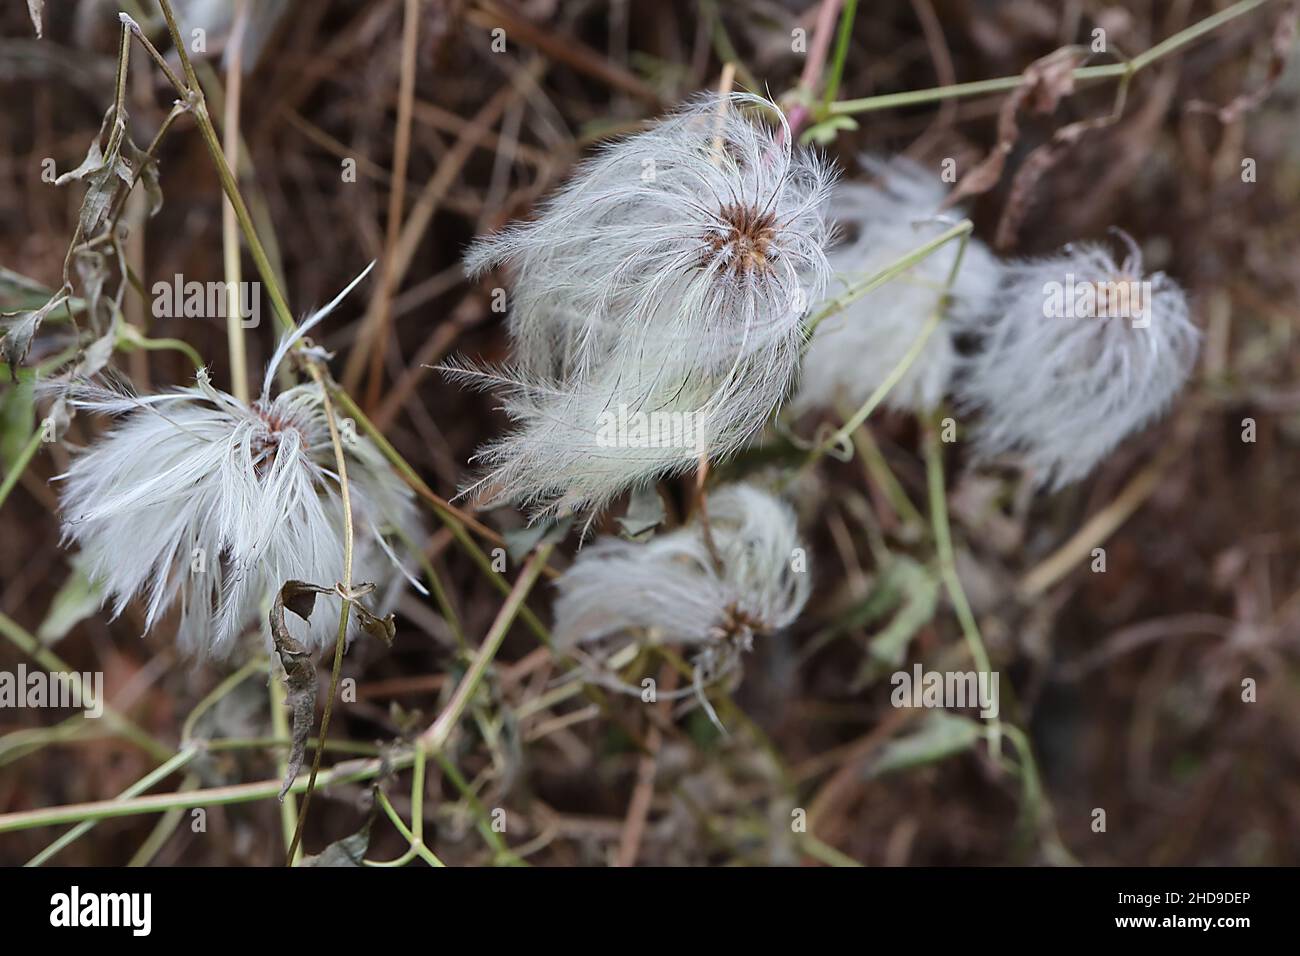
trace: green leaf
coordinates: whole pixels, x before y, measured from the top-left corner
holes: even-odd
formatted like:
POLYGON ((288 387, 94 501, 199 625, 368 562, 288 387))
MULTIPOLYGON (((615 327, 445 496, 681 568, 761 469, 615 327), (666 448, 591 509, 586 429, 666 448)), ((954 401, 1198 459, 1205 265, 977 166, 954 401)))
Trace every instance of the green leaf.
POLYGON ((873 778, 891 772, 938 762, 971 748, 982 734, 979 725, 973 721, 938 710, 927 715, 922 724, 916 731, 888 742, 866 771, 866 777, 873 778))
POLYGON ((836 139, 840 131, 847 130, 851 131, 858 129, 858 124, 852 117, 845 115, 833 115, 822 121, 811 126, 803 132, 800 138, 801 144, 815 143, 822 146, 831 145, 836 139))
POLYGON ((72 572, 56 594, 36 635, 43 644, 50 645, 62 639, 74 625, 96 613, 103 603, 103 591, 84 573, 83 564, 79 555, 72 560, 72 572))
POLYGON ((879 596, 879 601, 871 606, 885 613, 897 607, 891 621, 868 642, 868 656, 855 679, 855 688, 860 689, 885 670, 896 669, 903 661, 909 644, 916 633, 934 618, 940 592, 940 582, 925 566, 906 556, 898 556, 885 567, 879 579, 874 597, 879 596))
POLYGON ((12 468, 30 439, 35 417, 34 378, 23 378, 13 387, 0 394, 0 461, 1 471, 6 474, 12 468))

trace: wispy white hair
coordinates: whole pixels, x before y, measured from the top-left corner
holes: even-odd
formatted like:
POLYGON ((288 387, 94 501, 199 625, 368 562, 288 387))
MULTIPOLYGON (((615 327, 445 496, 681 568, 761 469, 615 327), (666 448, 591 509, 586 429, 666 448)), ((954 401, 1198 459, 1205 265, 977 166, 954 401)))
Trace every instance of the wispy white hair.
MULTIPOLYGON (((279 586, 291 578, 328 586, 342 579, 344 524, 341 496, 321 388, 307 383, 247 404, 212 386, 202 371, 194 386, 149 396, 135 396, 88 384, 71 389, 71 403, 90 412, 126 417, 71 463, 61 496, 65 540, 79 544, 89 577, 102 584, 116 617, 137 596, 145 602, 147 630, 179 603, 178 643, 188 654, 226 656, 242 632, 264 614, 279 586)), ((349 433, 344 442, 355 531, 353 581, 378 583, 375 612, 385 614, 397 597, 402 573, 389 537, 399 529, 409 536, 420 524, 411 493, 367 438, 349 433)), ((312 615, 305 646, 331 646, 337 635, 337 617, 324 610, 338 605, 332 597, 312 615)))
MULTIPOLYGON (((869 292, 819 323, 806 353, 793 403, 796 410, 856 408, 868 399, 904 357, 939 304, 960 245, 955 239, 890 281, 869 292)), ((875 183, 843 182, 836 185, 829 201, 829 215, 835 220, 841 241, 829 256, 837 276, 848 285, 876 274, 944 231, 951 223, 936 217, 947 190, 936 175, 901 157, 886 163, 868 157, 862 163, 877 179, 875 183)), ((919 412, 937 406, 949 389, 957 358, 953 337, 964 313, 984 305, 998 285, 1000 263, 981 241, 970 237, 949 293, 946 320, 936 328, 909 369, 883 400, 886 406, 919 412)))
POLYGON ((727 366, 699 365, 689 368, 673 365, 673 344, 654 341, 639 355, 593 369, 587 376, 563 380, 536 380, 521 367, 487 371, 464 365, 446 367, 453 378, 501 392, 504 410, 517 425, 510 433, 481 447, 474 458, 486 466, 486 475, 472 488, 482 505, 512 501, 537 513, 601 509, 624 489, 695 468, 703 454, 714 458, 738 448, 761 427, 785 396, 798 354, 793 348, 776 356, 737 356, 727 366), (636 422, 645 422, 645 438, 637 439, 636 422), (633 424, 620 430, 620 421, 633 424))
POLYGON ((787 392, 803 344, 802 321, 810 303, 821 297, 830 271, 824 251, 829 238, 823 208, 833 176, 824 159, 793 147, 785 117, 775 111, 785 135, 780 139, 745 115, 745 107, 776 109, 760 96, 703 97, 641 133, 607 146, 543 207, 541 217, 478 242, 466 255, 467 268, 476 274, 496 265, 509 266, 514 286, 510 326, 516 361, 499 375, 509 395, 507 409, 523 427, 486 452, 488 504, 509 501, 600 507, 630 484, 693 467, 699 452, 690 448, 657 448, 653 454, 626 454, 572 486, 561 480, 586 458, 611 458, 589 436, 595 413, 608 406, 702 412, 710 423, 708 454, 718 458, 733 452, 768 419, 787 392))
POLYGON ((786 503, 751 485, 739 484, 721 488, 708 497, 709 526, 719 562, 714 563, 699 520, 643 543, 604 537, 584 549, 558 582, 554 635, 558 646, 568 646, 623 635, 663 642, 697 645, 703 652, 724 642, 745 649, 755 635, 776 632, 794 621, 806 603, 811 589, 809 572, 797 563, 800 545, 794 512, 786 503))
POLYGON ((1053 289, 1073 284, 1143 281, 1140 253, 1130 239, 1130 255, 1120 266, 1102 244, 1078 244, 1053 257, 1009 264, 990 313, 970 328, 978 341, 973 354, 963 359, 958 388, 958 407, 981 414, 972 431, 977 457, 986 460, 1009 452, 1022 455, 1037 484, 1057 489, 1084 477, 1121 442, 1162 414, 1185 383, 1195 362, 1200 335, 1190 316, 1188 301, 1180 286, 1161 273, 1152 274, 1143 317, 1049 316, 1053 289))

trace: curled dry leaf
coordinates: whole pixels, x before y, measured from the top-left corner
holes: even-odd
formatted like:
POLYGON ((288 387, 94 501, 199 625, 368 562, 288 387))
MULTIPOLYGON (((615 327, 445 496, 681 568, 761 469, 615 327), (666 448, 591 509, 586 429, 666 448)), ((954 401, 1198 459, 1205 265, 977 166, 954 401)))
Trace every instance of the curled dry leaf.
POLYGON ((369 846, 371 829, 377 815, 379 805, 377 800, 372 800, 371 810, 361 828, 355 833, 328 845, 319 855, 303 855, 301 865, 305 867, 360 867, 369 846))
POLYGON ((626 512, 617 519, 623 533, 628 539, 638 539, 647 538, 666 521, 666 512, 663 502, 654 486, 646 486, 634 490, 630 496, 626 512))
POLYGON ((1265 77, 1257 88, 1240 94, 1221 107, 1204 101, 1194 101, 1186 106, 1189 112, 1209 112, 1215 114, 1221 124, 1229 125, 1255 109, 1265 101, 1281 80, 1295 44, 1300 13, 1300 4, 1293 0, 1281 14, 1270 38, 1269 61, 1265 77))
MULTIPOLYGON (((359 623, 363 630, 384 642, 386 646, 391 646, 395 636, 395 614, 390 613, 385 617, 378 617, 355 598, 374 591, 376 586, 372 583, 364 583, 354 588, 348 597, 351 601, 359 623)), ((337 587, 334 593, 340 593, 337 587)))
POLYGON ((351 602, 361 628, 390 647, 395 635, 395 615, 391 613, 384 618, 376 615, 356 599, 375 590, 374 583, 361 583, 344 595, 341 586, 326 587, 298 580, 289 580, 283 584, 276 596, 269 617, 273 645, 286 674, 287 699, 293 714, 290 755, 279 799, 283 800, 302 766, 307 738, 314 723, 317 685, 315 666, 307 649, 292 638, 285 625, 284 612, 286 608, 305 621, 310 620, 317 594, 335 594, 351 602))
POLYGON ((994 244, 998 250, 1007 250, 1014 245, 1021 225, 1030 205, 1034 188, 1041 178, 1047 174, 1086 133, 1113 125, 1121 118, 1125 99, 1122 85, 1113 109, 1105 116, 1082 120, 1067 125, 1057 130, 1049 141, 1035 148, 1017 170, 997 228, 994 244))
POLYGON ((958 182, 944 202, 942 208, 951 208, 969 197, 983 194, 996 185, 1002 175, 1007 157, 1019 138, 1019 114, 1022 108, 1043 116, 1054 111, 1062 98, 1074 91, 1074 72, 1089 54, 1085 48, 1071 46, 1061 48, 1031 63, 1023 72, 1024 82, 1008 95, 999 112, 998 140, 988 156, 958 182))
POLYGON ((287 700, 292 711, 291 748, 285 774, 278 797, 282 802, 302 766, 306 742, 314 722, 317 686, 315 666, 308 651, 289 634, 285 623, 284 612, 286 607, 304 620, 308 620, 314 607, 316 594, 329 591, 304 582, 286 581, 277 594, 269 615, 269 621, 274 647, 285 672, 287 700))
POLYGON ((92 238, 106 216, 120 182, 132 189, 138 180, 143 183, 149 202, 148 215, 154 216, 163 204, 157 163, 133 142, 127 128, 127 112, 111 105, 105 114, 99 133, 91 143, 84 160, 75 168, 58 176, 54 184, 61 186, 74 181, 85 181, 87 188, 79 218, 83 236, 92 238), (100 146, 107 133, 106 146, 100 146))
POLYGON ((30 350, 31 343, 42 322, 53 310, 67 301, 68 296, 60 292, 38 309, 13 313, 3 317, 7 320, 5 333, 0 339, 0 358, 14 368, 24 362, 30 350))

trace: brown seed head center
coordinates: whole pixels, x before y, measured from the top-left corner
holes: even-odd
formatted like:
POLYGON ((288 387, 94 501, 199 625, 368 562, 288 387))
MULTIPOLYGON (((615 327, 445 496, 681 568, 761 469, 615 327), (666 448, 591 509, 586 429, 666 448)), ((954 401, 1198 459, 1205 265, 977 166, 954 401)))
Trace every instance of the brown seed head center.
POLYGON ((728 267, 733 273, 760 272, 771 268, 772 250, 776 234, 776 217, 771 211, 765 213, 751 206, 740 204, 731 204, 721 208, 720 217, 726 226, 709 234, 707 240, 713 253, 719 254, 726 250, 730 252, 728 267))
POLYGON ((250 442, 250 450, 255 469, 259 476, 264 476, 275 460, 285 432, 292 430, 302 435, 302 431, 297 422, 266 407, 255 404, 254 410, 263 425, 253 433, 250 442))
POLYGON ((1094 282, 1095 294, 1095 317, 1105 318, 1112 317, 1112 309, 1119 311, 1126 311, 1131 307, 1140 309, 1143 304, 1140 299, 1141 287, 1134 276, 1127 272, 1119 272, 1094 282))

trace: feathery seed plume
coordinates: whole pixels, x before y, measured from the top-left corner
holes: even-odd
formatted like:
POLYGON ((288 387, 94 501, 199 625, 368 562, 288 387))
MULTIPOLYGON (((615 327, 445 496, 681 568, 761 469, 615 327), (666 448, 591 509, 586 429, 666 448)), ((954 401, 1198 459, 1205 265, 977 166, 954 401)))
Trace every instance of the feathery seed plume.
MULTIPOLYGON (((344 529, 340 490, 321 388, 310 382, 270 396, 272 373, 291 343, 334 308, 342 295, 284 340, 268 370, 261 396, 249 405, 212 386, 202 370, 194 386, 149 396, 135 396, 88 384, 71 388, 71 402, 80 409, 126 418, 73 460, 61 497, 65 540, 79 544, 89 576, 102 584, 117 616, 134 597, 146 600, 145 629, 152 628, 175 604, 180 606, 179 643, 188 654, 227 656, 242 632, 260 618, 283 582, 293 578, 327 586, 342 579, 344 529)), ((354 522, 354 581, 397 582, 403 573, 388 538, 395 530, 419 527, 412 494, 368 440, 349 432, 344 441, 354 522)), ((338 619, 318 610, 309 623, 308 648, 333 645, 338 619)), ((377 604, 392 605, 399 588, 380 583, 377 604)))
POLYGON ((495 265, 509 266, 514 288, 510 325, 516 361, 506 369, 491 372, 453 365, 452 373, 507 392, 506 409, 519 427, 483 453, 489 471, 475 488, 482 505, 519 501, 540 511, 602 507, 628 486, 694 468, 703 446, 712 458, 729 455, 761 428, 787 393, 803 345, 802 321, 810 303, 821 297, 830 270, 824 252, 829 235, 822 211, 833 174, 822 159, 777 137, 745 115, 744 107, 773 107, 759 96, 703 97, 644 132, 608 146, 544 207, 540 218, 481 241, 466 256, 467 267, 478 274, 495 265), (599 439, 603 414, 692 416, 686 439, 647 446, 625 436, 612 444, 599 439))
POLYGON ((718 560, 715 564, 699 520, 643 543, 604 537, 583 550, 557 584, 560 594, 555 607, 555 640, 563 647, 624 635, 642 636, 658 642, 680 642, 698 647, 697 665, 716 675, 719 663, 730 667, 756 636, 776 632, 792 623, 806 604, 811 588, 809 572, 797 563, 802 551, 793 510, 784 502, 749 484, 736 484, 717 489, 708 498, 709 529, 718 560))
MULTIPOLYGON (((796 410, 854 408, 864 403, 902 360, 939 304, 960 246, 955 239, 905 271, 822 321, 815 331, 801 367, 799 387, 792 402, 796 410)), ((945 230, 948 224, 935 218, 947 191, 937 178, 909 160, 897 158, 887 163, 868 158, 862 162, 878 183, 844 182, 836 185, 828 205, 843 240, 829 255, 837 274, 850 283, 876 274, 945 230)), ((945 321, 933 332, 911 367, 884 399, 885 406, 917 412, 936 407, 948 391, 957 358, 953 338, 966 313, 982 307, 998 286, 999 262, 981 241, 970 237, 948 295, 945 321)))
POLYGON ((975 352, 962 360, 957 391, 959 408, 982 415, 973 430, 977 456, 985 460, 1007 452, 1022 454, 1037 483, 1055 490, 1084 477, 1122 441, 1162 414, 1185 383, 1195 361, 1200 339, 1183 290, 1161 272, 1144 279, 1140 251, 1126 235, 1131 254, 1120 265, 1101 244, 1078 244, 1053 257, 1010 264, 988 314, 969 327, 978 341, 975 352))

